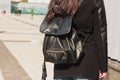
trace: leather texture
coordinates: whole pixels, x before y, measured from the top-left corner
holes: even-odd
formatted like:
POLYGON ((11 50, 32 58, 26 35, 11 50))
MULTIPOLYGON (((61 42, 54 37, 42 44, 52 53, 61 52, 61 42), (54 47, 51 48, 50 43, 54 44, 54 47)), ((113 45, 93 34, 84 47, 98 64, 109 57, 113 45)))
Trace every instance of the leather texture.
MULTIPOLYGON (((93 75, 96 79, 94 80, 100 80, 98 79, 99 75, 98 73, 100 69, 101 72, 107 72, 107 52, 108 54, 107 49, 107 26, 105 14, 105 9, 103 1, 105 0, 96 0, 96 1, 100 2, 98 1, 103 2, 98 5, 100 7, 96 7, 93 3, 94 0, 84 0, 74 18, 74 23, 75 21, 78 26, 76 27, 82 27, 83 23, 85 25, 83 30, 85 30, 87 29, 86 26, 90 26, 93 25, 93 34, 91 34, 86 43, 84 49, 84 51, 85 55, 83 60, 82 58, 82 63, 80 60, 80 64, 76 66, 77 65, 55 65, 54 68, 54 76, 57 77, 57 76, 61 77, 66 76, 70 76, 68 77, 72 76, 77 77, 75 76, 89 77, 93 80, 93 75), (94 15, 92 21, 91 20, 89 16, 88 18, 89 14, 91 17, 91 12, 94 11, 95 9, 95 13, 93 13, 94 15), (94 23, 91 23, 92 22, 94 23)), ((80 28, 76 28, 78 31, 82 29, 80 28)))
POLYGON ((95 0, 94 3, 98 8, 98 12, 100 25, 100 30, 102 41, 102 46, 103 48, 104 49, 100 50, 104 52, 100 52, 104 54, 104 56, 102 55, 101 54, 99 58, 101 59, 99 63, 100 63, 100 68, 101 72, 107 72, 108 62, 107 57, 108 53, 108 49, 107 36, 107 27, 106 14, 105 9, 104 0, 95 0), (103 67, 103 65, 104 65, 104 66, 103 67))
POLYGON ((40 32, 47 34, 60 35, 66 34, 70 32, 71 28, 72 18, 72 16, 68 15, 69 16, 62 17, 58 16, 48 21, 46 20, 43 21, 40 27, 40 32))
POLYGON ((88 35, 83 37, 86 37, 83 39, 83 43, 82 45, 82 40, 81 40, 76 32, 76 31, 72 26, 72 15, 66 15, 65 11, 60 7, 61 6, 56 5, 52 7, 56 12, 60 13, 59 12, 64 14, 64 16, 56 16, 53 18, 47 21, 46 18, 43 22, 40 27, 40 30, 41 32, 46 34, 44 39, 43 50, 44 55, 45 59, 45 61, 51 62, 57 64, 68 64, 77 63, 80 58, 78 58, 84 55, 82 51, 84 46, 84 42, 86 41, 86 38, 88 38, 88 35), (57 10, 55 9, 59 9, 59 11, 57 10))
POLYGON ((72 23, 71 25, 72 21, 72 15, 67 15, 67 14, 60 6, 56 5, 54 5, 53 8, 56 14, 58 14, 58 13, 63 15, 59 16, 61 15, 58 15, 49 20, 47 18, 45 19, 44 20, 40 26, 40 32, 47 34, 60 35, 66 34, 70 32, 71 30, 72 23))
MULTIPOLYGON (((75 29, 73 27, 71 31, 71 32, 65 35, 61 35, 57 36, 53 35, 45 35, 43 47, 43 51, 45 59, 45 61, 51 62, 57 64, 66 64, 77 63, 77 62, 79 59, 79 57, 84 56, 84 52, 83 54, 82 51, 84 46, 83 44, 85 41, 82 42, 78 35, 77 34, 75 29)), ((87 35, 85 38, 87 38, 89 36, 87 35)), ((87 39, 83 39, 85 40, 87 39)))

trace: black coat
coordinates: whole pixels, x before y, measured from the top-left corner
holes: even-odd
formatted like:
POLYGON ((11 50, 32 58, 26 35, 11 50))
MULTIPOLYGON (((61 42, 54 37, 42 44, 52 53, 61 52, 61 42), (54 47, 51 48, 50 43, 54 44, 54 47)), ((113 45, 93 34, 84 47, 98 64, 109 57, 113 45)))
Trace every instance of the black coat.
POLYGON ((107 72, 107 31, 106 16, 105 11, 104 4, 103 0, 83 0, 83 1, 74 17, 73 18, 73 25, 76 29, 79 35, 80 35, 81 31, 86 32, 91 32, 91 33, 85 45, 84 50, 85 55, 83 59, 81 60, 79 64, 71 65, 55 65, 54 68, 54 76, 57 77, 75 77, 75 76, 79 77, 83 77, 96 78, 96 80, 98 79, 99 69, 102 72, 107 72))

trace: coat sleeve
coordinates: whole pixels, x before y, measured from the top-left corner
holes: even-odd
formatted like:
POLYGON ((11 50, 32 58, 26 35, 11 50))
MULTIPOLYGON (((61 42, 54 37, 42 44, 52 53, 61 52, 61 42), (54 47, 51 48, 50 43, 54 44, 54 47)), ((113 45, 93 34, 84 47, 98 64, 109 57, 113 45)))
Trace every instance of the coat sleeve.
POLYGON ((108 62, 107 56, 108 52, 107 38, 107 27, 106 14, 105 10, 104 1, 102 0, 96 0, 95 4, 96 2, 96 6, 98 6, 98 13, 99 17, 100 31, 100 37, 98 38, 101 38, 101 42, 98 42, 102 44, 101 47, 98 47, 102 49, 99 51, 99 68, 101 72, 107 72, 108 62))

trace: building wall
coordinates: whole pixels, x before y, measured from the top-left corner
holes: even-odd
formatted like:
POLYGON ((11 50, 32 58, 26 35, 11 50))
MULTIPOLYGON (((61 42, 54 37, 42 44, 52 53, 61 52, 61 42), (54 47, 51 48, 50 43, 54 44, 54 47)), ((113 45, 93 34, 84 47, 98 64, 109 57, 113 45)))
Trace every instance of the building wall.
POLYGON ((5 10, 9 13, 11 9, 11 0, 0 0, 0 12, 4 10, 5 10))
POLYGON ((120 61, 120 8, 119 10, 120 4, 120 0, 104 0, 105 4, 107 17, 107 20, 108 24, 107 22, 108 28, 108 48, 109 46, 108 51, 108 56, 119 61, 120 61))
POLYGON ((47 9, 48 4, 44 3, 25 3, 19 2, 21 3, 12 3, 12 8, 11 6, 12 11, 10 12, 14 13, 16 9, 21 10, 22 13, 25 14, 31 14, 31 11, 34 10, 34 14, 46 14, 48 10, 47 9))

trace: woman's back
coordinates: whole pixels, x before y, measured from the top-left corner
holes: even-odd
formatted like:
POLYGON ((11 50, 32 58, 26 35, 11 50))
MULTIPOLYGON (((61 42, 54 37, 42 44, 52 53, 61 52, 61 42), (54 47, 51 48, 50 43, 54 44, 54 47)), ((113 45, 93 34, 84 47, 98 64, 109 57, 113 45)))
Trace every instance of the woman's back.
MULTIPOLYGON (((69 13, 74 14, 73 19, 72 28, 73 26, 76 30, 80 38, 85 35, 83 34, 80 33, 90 33, 90 35, 86 43, 83 51, 85 55, 82 59, 83 60, 80 60, 78 64, 55 64, 54 69, 54 74, 55 80, 59 80, 59 78, 69 77, 75 78, 73 77, 87 78, 89 80, 99 80, 99 70, 102 73, 107 72, 107 29, 106 16, 105 11, 104 4, 103 0, 80 0, 81 1, 82 1, 81 5, 78 8, 74 6, 79 6, 73 4, 73 7, 71 7, 71 9, 68 9, 66 8, 67 6, 64 8, 65 4, 63 4, 64 6, 62 7, 69 13), (75 9, 78 11, 75 14, 74 12, 76 11, 72 9, 75 9)), ((49 18, 55 15, 55 14, 50 7, 52 3, 53 5, 56 0, 51 0, 51 3, 49 6, 49 14, 47 15, 48 17, 49 18)), ((74 1, 79 2, 79 0, 75 0, 71 0, 72 1, 75 3, 74 1)), ((72 3, 67 2, 69 3, 68 4, 72 5, 72 3)), ((63 1, 65 0, 59 0, 58 1, 63 1)), ((69 0, 67 0, 67 1, 71 1, 69 0)), ((58 3, 56 2, 58 4, 61 4, 59 3, 58 3)), ((65 79, 60 79, 63 80, 65 79)))

